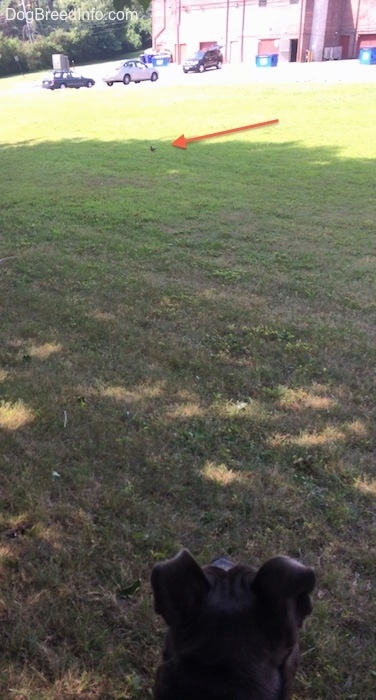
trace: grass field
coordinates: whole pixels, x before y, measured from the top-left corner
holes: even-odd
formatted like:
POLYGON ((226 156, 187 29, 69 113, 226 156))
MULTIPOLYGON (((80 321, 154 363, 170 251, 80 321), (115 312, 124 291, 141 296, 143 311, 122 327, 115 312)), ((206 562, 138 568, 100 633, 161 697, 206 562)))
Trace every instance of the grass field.
POLYGON ((205 86, 205 75, 201 83, 165 87, 161 84, 49 93, 40 89, 1 97, 0 276, 1 339, 0 350, 1 532, 0 549, 0 697, 4 700, 147 700, 162 641, 162 626, 152 611, 149 577, 153 563, 187 546, 203 564, 222 552, 256 566, 277 552, 292 555, 315 567, 318 581, 313 612, 302 637, 303 657, 297 681, 296 700, 374 700, 376 682, 375 535, 376 246, 374 105, 368 85, 205 86), (278 117, 280 125, 193 144, 185 152, 169 144, 182 133, 191 136, 278 117))

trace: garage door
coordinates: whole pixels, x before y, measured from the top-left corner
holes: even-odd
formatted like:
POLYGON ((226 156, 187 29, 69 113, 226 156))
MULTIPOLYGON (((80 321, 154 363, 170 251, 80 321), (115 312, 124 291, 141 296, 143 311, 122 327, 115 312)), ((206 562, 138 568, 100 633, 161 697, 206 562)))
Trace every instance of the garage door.
POLYGON ((358 42, 358 47, 357 56, 361 48, 376 47, 376 34, 362 34, 364 35, 359 35, 358 42))
POLYGON ((258 55, 273 54, 279 54, 279 39, 261 39, 258 44, 258 55))
POLYGON ((216 42, 214 41, 207 42, 207 41, 205 42, 200 42, 199 46, 200 50, 205 50, 212 47, 216 45, 216 42))

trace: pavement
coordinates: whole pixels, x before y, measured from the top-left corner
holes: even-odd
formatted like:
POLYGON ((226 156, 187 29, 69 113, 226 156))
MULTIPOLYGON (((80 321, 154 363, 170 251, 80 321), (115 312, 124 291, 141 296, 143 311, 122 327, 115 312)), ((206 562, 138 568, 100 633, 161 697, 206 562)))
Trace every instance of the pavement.
MULTIPOLYGON (((160 79, 155 85, 219 85, 263 83, 277 85, 283 83, 316 83, 320 84, 357 83, 376 83, 376 65, 370 65, 360 64, 358 59, 352 60, 316 62, 308 63, 280 63, 275 67, 258 67, 253 63, 225 64, 220 70, 212 69, 207 71, 203 74, 184 74, 180 65, 174 64, 158 68, 160 79)), ((108 73, 112 66, 118 63, 113 61, 94 65, 76 66, 74 70, 94 79, 97 83, 93 89, 102 89, 106 90, 117 89, 139 89, 139 86, 131 85, 125 88, 121 85, 115 85, 110 89, 102 80, 102 76, 108 73)), ((2 90, 0 80, 0 93, 5 97, 16 93, 34 92, 36 88, 41 89, 40 81, 35 82, 35 78, 31 79, 26 76, 20 76, 19 81, 9 89, 2 90)))
MULTIPOLYGON (((160 84, 184 85, 188 83, 199 84, 227 84, 270 83, 277 84, 282 82, 295 83, 307 82, 322 83, 343 83, 376 82, 376 65, 370 65, 360 64, 358 59, 351 60, 317 62, 307 63, 280 63, 275 67, 258 67, 253 63, 224 64, 221 70, 211 69, 202 74, 193 73, 184 74, 180 65, 174 64, 159 68, 160 84)), ((114 63, 110 63, 80 67, 78 71, 93 77, 102 85, 102 77, 114 63)))
MULTIPOLYGON (((351 60, 302 63, 280 63, 275 67, 257 67, 255 62, 250 63, 224 64, 221 70, 211 69, 202 74, 192 73, 184 74, 181 66, 173 63, 166 67, 158 67, 161 84, 187 84, 187 82, 217 84, 215 83, 238 84, 260 82, 276 83, 287 82, 297 83, 301 82, 340 83, 376 82, 376 65, 370 65, 360 64, 358 59, 351 60)), ((107 73, 112 66, 120 62, 115 62, 86 66, 75 69, 84 74, 92 75, 100 84, 102 76, 107 73)))

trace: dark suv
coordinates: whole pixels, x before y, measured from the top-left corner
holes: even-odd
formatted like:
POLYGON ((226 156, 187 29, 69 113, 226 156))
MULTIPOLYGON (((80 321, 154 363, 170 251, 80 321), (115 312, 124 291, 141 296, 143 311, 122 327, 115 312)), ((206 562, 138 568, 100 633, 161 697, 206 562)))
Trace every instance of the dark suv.
POLYGON ((185 60, 183 64, 183 69, 184 73, 193 72, 204 72, 206 69, 214 67, 218 69, 221 68, 223 61, 223 57, 219 47, 211 47, 213 48, 198 51, 192 56, 185 60))

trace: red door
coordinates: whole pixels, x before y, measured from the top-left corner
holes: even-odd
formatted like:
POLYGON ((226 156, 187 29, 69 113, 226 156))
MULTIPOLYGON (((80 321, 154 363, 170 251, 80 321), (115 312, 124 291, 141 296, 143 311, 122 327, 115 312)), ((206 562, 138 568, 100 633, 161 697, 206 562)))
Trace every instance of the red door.
POLYGON ((186 58, 187 54, 187 45, 185 44, 180 44, 179 47, 175 44, 175 54, 174 58, 175 62, 180 63, 184 62, 186 58))
POLYGON ((349 45, 350 37, 345 35, 340 37, 340 45, 342 48, 342 53, 341 57, 343 61, 344 60, 348 58, 349 50, 349 45))
POLYGON ((261 39, 258 44, 258 55, 262 55, 279 54, 279 40, 275 39, 261 39))
POLYGON ((205 50, 211 48, 216 45, 216 42, 214 41, 209 42, 205 41, 206 42, 200 42, 199 46, 200 50, 205 50))

